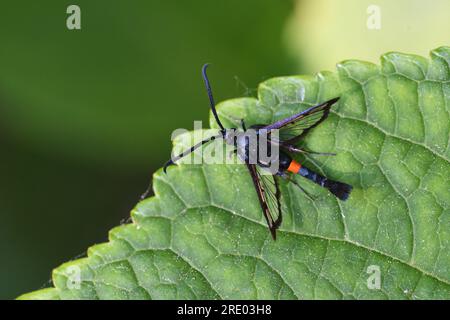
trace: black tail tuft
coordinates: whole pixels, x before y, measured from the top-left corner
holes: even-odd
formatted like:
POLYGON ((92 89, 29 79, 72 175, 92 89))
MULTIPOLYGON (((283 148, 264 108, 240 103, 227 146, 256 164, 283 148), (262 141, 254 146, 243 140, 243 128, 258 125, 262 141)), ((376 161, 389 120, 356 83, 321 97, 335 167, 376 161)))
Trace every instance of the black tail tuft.
POLYGON ((331 180, 327 180, 325 183, 324 187, 326 188, 338 198, 343 201, 347 200, 352 189, 352 186, 345 183, 343 183, 331 180))

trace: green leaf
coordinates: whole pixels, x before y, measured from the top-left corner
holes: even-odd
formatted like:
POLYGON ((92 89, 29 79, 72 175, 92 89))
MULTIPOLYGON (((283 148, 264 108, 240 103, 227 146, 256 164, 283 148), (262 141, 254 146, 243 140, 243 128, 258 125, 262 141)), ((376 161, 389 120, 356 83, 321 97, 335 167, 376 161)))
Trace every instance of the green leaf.
MULTIPOLYGON (((354 185, 354 190, 347 202, 339 201, 325 190, 299 177, 300 182, 317 198, 312 202, 291 185, 282 184, 285 217, 276 242, 272 240, 265 224, 252 183, 244 167, 239 165, 180 165, 169 169, 166 176, 161 170, 154 174, 153 185, 155 196, 140 202, 132 212, 133 223, 117 227, 110 232, 109 242, 91 247, 86 258, 66 263, 53 271, 54 288, 28 294, 19 298, 104 299, 174 299, 180 298, 227 299, 340 299, 344 298, 371 299, 450 299, 450 47, 443 47, 432 51, 430 60, 421 57, 397 53, 388 53, 382 57, 381 67, 370 63, 351 60, 338 64, 336 73, 324 72, 314 76, 296 76, 271 79, 259 85, 258 98, 243 98, 226 101, 219 105, 219 114, 227 126, 232 126, 236 119, 245 118, 248 124, 265 123, 281 118, 333 97, 340 96, 341 100, 327 121, 312 131, 304 143, 312 150, 338 153, 336 157, 309 157, 301 161, 329 177, 354 185), (369 289, 372 268, 380 268, 381 289, 369 289)), ((189 145, 192 135, 185 134, 176 139, 175 144, 189 145)))

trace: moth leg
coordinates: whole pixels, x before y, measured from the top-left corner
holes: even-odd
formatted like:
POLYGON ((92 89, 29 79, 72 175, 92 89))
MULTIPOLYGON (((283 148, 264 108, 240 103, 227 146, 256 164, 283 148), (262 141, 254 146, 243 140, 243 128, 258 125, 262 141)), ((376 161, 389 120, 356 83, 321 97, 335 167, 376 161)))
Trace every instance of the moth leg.
POLYGON ((246 127, 244 119, 240 119, 240 123, 243 130, 246 131, 247 130, 246 127))
POLYGON ((315 155, 328 156, 336 156, 336 153, 326 153, 316 152, 308 150, 291 145, 287 144, 281 146, 287 150, 287 151, 295 153, 302 153, 315 155))
POLYGON ((145 191, 140 197, 140 201, 141 201, 147 198, 151 190, 151 182, 145 191))
POLYGON ((301 186, 299 185, 297 181, 294 180, 292 176, 284 172, 278 174, 280 177, 288 181, 289 182, 291 182, 303 192, 309 200, 313 201, 317 199, 318 198, 312 195, 301 186))

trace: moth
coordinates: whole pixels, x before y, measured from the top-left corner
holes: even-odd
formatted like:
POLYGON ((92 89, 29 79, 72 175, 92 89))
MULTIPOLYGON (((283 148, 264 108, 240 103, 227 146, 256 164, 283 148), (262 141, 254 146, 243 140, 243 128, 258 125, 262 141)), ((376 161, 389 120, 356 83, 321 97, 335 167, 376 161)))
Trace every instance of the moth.
POLYGON ((270 124, 261 124, 250 126, 247 130, 245 120, 241 120, 241 128, 225 128, 222 124, 217 113, 210 83, 206 71, 209 64, 205 64, 202 69, 202 73, 210 103, 210 107, 217 124, 220 128, 219 133, 204 140, 178 155, 171 158, 164 166, 164 172, 167 173, 167 167, 174 164, 179 160, 206 144, 217 139, 222 139, 228 144, 234 147, 234 151, 247 168, 252 181, 264 216, 273 239, 276 240, 276 231, 282 223, 282 216, 281 196, 279 179, 284 179, 295 185, 307 195, 311 197, 305 189, 293 179, 293 175, 300 175, 327 189, 340 200, 346 201, 352 189, 351 185, 341 182, 332 180, 315 172, 293 159, 291 154, 296 153, 323 155, 335 155, 330 153, 323 153, 315 152, 296 146, 308 133, 312 129, 327 119, 331 107, 338 101, 339 97, 334 98, 309 108, 303 111, 270 124), (248 132, 252 131, 256 139, 251 139, 248 132), (263 155, 260 151, 263 147, 268 154, 263 155), (259 139, 264 135, 265 139, 259 139), (274 148, 278 152, 273 152, 274 148))

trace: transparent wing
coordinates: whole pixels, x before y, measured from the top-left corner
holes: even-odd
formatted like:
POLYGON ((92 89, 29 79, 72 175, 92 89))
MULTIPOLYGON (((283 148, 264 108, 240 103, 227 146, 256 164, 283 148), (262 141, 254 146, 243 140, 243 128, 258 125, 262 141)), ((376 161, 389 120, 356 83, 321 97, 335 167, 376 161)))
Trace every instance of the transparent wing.
POLYGON ((281 194, 278 182, 277 177, 272 175, 261 172, 261 168, 253 164, 247 164, 250 173, 259 199, 262 210, 267 222, 269 229, 274 240, 276 239, 276 229, 280 226, 282 219, 281 205, 280 200, 281 194))
POLYGON ((264 127, 260 129, 272 130, 277 129, 279 130, 279 140, 288 143, 293 143, 304 137, 308 131, 318 125, 328 117, 331 106, 338 101, 339 98, 335 98, 320 104, 312 107, 290 117, 286 118, 264 127))

